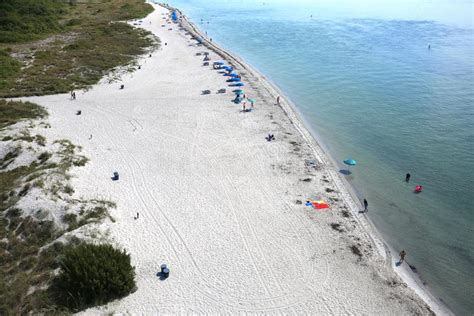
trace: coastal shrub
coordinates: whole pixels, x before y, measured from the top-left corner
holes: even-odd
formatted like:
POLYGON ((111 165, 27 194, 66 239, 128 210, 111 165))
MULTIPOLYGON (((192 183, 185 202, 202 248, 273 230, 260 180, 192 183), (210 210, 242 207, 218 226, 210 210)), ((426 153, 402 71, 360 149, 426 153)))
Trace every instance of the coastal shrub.
POLYGON ((47 160, 51 158, 52 154, 48 152, 42 152, 38 157, 38 159, 41 163, 45 163, 47 160))
POLYGON ((0 88, 5 88, 8 84, 8 79, 10 79, 16 76, 21 69, 21 63, 15 59, 11 57, 9 53, 5 50, 0 50, 0 88))
POLYGON ((0 129, 10 125, 15 124, 18 120, 25 119, 31 119, 42 118, 46 116, 47 114, 46 110, 42 107, 36 104, 29 102, 10 101, 4 100, 0 100, 0 129))
POLYGON ((2 0, 0 3, 0 35, 0 43, 9 43, 22 42, 34 39, 40 38, 44 35, 61 30, 62 26, 59 22, 59 17, 65 13, 67 7, 64 1, 60 0, 2 0))
POLYGON ((131 266, 130 255, 123 250, 119 250, 108 244, 98 245, 84 243, 75 247, 70 247, 65 250, 64 255, 60 260, 60 273, 54 282, 53 289, 56 294, 57 305, 77 311, 84 309, 90 306, 104 304, 112 300, 126 296, 135 288, 135 274, 134 267, 131 266))
POLYGON ((117 66, 126 66, 132 63, 136 56, 144 53, 156 43, 149 38, 150 32, 117 21, 143 17, 154 10, 143 0, 94 1, 93 6, 87 1, 79 1, 74 5, 68 5, 66 0, 0 0, 0 50, 3 43, 7 43, 11 51, 4 50, 0 57, 0 98, 63 93, 87 87, 98 82, 102 77, 117 66), (47 47, 43 41, 32 41, 50 36, 47 47), (37 12, 43 12, 44 16, 35 24, 37 12), (31 12, 23 9, 30 2, 35 3, 31 7, 31 12), (38 28, 29 28, 29 24, 38 25, 38 28), (28 45, 14 44, 28 41, 28 45), (29 66, 21 68, 22 63, 29 66))

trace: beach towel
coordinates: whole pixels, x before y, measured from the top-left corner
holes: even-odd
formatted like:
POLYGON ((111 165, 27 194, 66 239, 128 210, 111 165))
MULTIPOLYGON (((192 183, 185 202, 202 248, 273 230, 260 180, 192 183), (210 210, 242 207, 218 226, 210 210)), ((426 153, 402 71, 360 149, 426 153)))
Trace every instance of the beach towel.
POLYGON ((315 201, 308 201, 304 204, 307 206, 310 206, 316 209, 325 209, 330 208, 328 204, 322 200, 319 200, 315 201))

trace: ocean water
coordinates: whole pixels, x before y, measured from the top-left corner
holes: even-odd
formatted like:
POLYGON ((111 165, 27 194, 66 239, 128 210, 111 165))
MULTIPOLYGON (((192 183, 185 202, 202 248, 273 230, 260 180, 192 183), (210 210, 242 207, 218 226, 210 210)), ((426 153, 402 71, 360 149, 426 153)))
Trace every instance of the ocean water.
POLYGON ((456 314, 474 314, 474 50, 473 1, 392 1, 385 0, 375 1, 323 0, 319 1, 247 0, 222 1, 210 0, 171 0, 170 4, 179 8, 217 43, 240 56, 268 77, 291 99, 342 169, 342 159, 352 157, 359 162, 347 179, 354 187, 359 197, 369 200, 369 216, 389 244, 397 251, 406 249, 408 263, 416 268, 420 276, 435 295, 441 298, 456 314), (425 186, 422 194, 413 194, 416 183, 425 186), (412 175, 410 183, 405 183, 404 178, 408 171, 412 175))

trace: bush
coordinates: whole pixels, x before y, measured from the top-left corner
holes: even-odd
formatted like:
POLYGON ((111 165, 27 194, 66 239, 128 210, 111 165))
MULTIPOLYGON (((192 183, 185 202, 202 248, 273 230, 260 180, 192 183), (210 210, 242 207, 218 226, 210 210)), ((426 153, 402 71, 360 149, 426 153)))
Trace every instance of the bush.
POLYGON ((104 304, 112 300, 126 296, 135 288, 135 283, 134 278, 135 274, 134 267, 131 266, 130 257, 125 251, 118 250, 110 245, 97 245, 84 243, 78 246, 69 248, 65 251, 64 256, 60 261, 61 272, 55 280, 54 285, 58 305, 77 311, 91 306, 104 304))

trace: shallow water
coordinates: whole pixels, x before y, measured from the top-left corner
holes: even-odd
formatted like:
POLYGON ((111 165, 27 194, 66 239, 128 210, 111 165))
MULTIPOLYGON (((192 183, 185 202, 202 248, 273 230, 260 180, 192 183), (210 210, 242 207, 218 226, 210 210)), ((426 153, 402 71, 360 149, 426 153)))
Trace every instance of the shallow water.
POLYGON ((471 314, 474 310, 474 205, 472 201, 474 170, 474 37, 472 2, 411 1, 388 2, 352 1, 291 1, 291 6, 282 1, 225 1, 178 0, 168 2, 182 9, 197 25, 222 46, 239 55, 266 75, 294 102, 309 124, 321 137, 333 157, 338 161, 351 157, 359 162, 347 180, 354 185, 359 197, 369 200, 369 216, 394 250, 407 250, 407 262, 416 267, 422 278, 437 296, 442 298, 453 311, 460 314, 471 314), (422 184, 425 190, 420 194, 413 194, 415 184, 422 184), (412 174, 410 183, 404 183, 405 172, 412 174))

